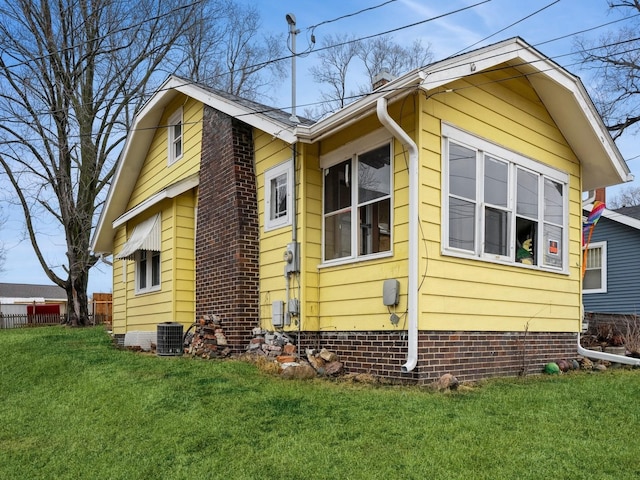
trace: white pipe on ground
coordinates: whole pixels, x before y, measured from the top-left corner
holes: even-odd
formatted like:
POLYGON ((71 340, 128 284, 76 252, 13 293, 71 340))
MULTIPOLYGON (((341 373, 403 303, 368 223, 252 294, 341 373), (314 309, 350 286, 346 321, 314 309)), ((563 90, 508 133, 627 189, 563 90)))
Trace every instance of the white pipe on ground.
POLYGON ((409 136, 387 113, 387 98, 378 98, 377 103, 377 114, 378 118, 385 128, 406 147, 409 153, 409 227, 408 290, 407 294, 408 300, 407 314, 408 318, 408 347, 406 363, 401 368, 405 373, 413 370, 417 363, 418 341, 418 265, 419 261, 418 254, 418 224, 419 220, 418 209, 419 197, 418 193, 419 179, 418 156, 418 148, 416 144, 409 136))
POLYGON ((604 352, 600 352, 587 349, 581 346, 580 341, 580 334, 578 334, 577 347, 578 345, 578 354, 588 358, 593 358, 593 359, 609 361, 609 362, 618 363, 636 366, 640 366, 640 358, 636 358, 620 355, 613 354, 604 352))

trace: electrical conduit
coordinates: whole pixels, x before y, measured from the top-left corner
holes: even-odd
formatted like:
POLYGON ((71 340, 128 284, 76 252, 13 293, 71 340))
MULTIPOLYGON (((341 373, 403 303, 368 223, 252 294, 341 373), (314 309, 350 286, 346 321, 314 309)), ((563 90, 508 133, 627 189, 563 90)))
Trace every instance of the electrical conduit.
POLYGON ((412 371, 417 364, 418 344, 418 265, 419 261, 418 254, 418 224, 419 220, 418 209, 419 197, 418 193, 419 179, 418 156, 418 148, 416 144, 409 136, 389 115, 387 109, 387 98, 378 98, 377 103, 377 116, 384 127, 407 148, 409 155, 408 175, 409 179, 409 227, 408 290, 407 294, 408 300, 407 314, 408 318, 408 345, 406 362, 401 368, 404 373, 412 371))

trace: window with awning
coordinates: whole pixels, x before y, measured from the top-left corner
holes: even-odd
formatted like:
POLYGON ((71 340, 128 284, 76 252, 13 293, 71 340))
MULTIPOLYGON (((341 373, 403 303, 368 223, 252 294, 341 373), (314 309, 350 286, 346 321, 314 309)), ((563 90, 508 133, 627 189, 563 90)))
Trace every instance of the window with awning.
POLYGON ((131 235, 123 247, 120 253, 116 255, 115 259, 120 259, 135 260, 137 251, 146 251, 161 252, 161 221, 159 213, 135 226, 131 235))

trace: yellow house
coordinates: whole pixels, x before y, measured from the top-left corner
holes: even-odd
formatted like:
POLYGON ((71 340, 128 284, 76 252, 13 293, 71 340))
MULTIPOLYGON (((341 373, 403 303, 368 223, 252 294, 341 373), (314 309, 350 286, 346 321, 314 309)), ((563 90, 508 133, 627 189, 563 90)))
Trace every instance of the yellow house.
POLYGON ((337 352, 346 369, 422 384, 449 371, 463 380, 539 371, 546 362, 576 356, 576 337, 581 328, 581 233, 583 192, 629 180, 631 175, 580 81, 518 37, 433 64, 386 83, 358 101, 318 122, 294 122, 288 114, 172 76, 136 116, 93 240, 93 251, 114 255, 113 330, 116 335, 154 330, 159 322, 176 321, 188 325, 204 314, 219 314, 230 345, 237 353, 246 349, 254 328, 286 331, 301 350, 325 347, 337 352))

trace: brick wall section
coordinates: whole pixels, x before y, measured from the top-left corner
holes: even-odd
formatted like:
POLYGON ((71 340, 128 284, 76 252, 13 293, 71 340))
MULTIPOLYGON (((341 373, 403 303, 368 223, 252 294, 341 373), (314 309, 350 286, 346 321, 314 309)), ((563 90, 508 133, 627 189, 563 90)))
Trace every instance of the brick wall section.
POLYGON ((340 332, 302 333, 300 348, 326 348, 335 352, 343 363, 347 372, 356 373, 367 373, 398 382, 423 384, 433 382, 445 373, 451 373, 461 381, 470 381, 499 376, 518 376, 522 370, 524 356, 525 374, 541 373, 545 364, 552 361, 575 358, 577 354, 576 335, 572 333, 540 333, 528 332, 525 339, 524 332, 428 332, 421 331, 418 340, 418 364, 413 372, 401 373, 401 366, 406 362, 407 342, 406 332, 340 332))
POLYGON ((235 353, 244 351, 251 337, 251 329, 258 325, 259 311, 259 230, 253 152, 252 128, 247 125, 220 112, 205 106, 203 122, 203 133, 196 236, 196 315, 198 319, 204 314, 219 314, 229 344, 235 353))

